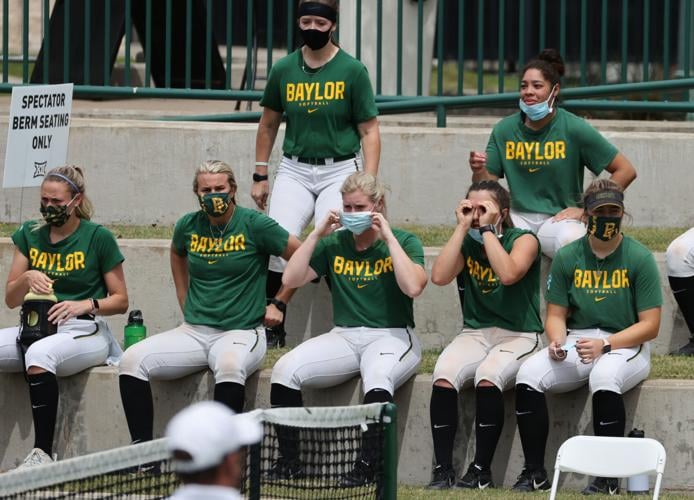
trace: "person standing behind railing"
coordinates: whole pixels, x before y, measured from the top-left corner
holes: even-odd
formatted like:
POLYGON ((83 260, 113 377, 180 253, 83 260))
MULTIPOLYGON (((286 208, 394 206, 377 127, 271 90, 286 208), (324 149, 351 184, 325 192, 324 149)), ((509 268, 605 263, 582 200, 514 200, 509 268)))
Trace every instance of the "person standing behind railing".
MULTIPOLYGON (((376 176, 380 157, 380 138, 375 101, 369 77, 365 66, 342 50, 333 38, 337 25, 338 5, 336 0, 301 0, 298 9, 298 27, 305 45, 278 61, 271 69, 261 103, 264 108, 257 132, 255 169, 251 194, 259 209, 266 209, 269 194, 268 163, 283 114, 287 117, 283 147, 283 155, 275 178, 268 214, 291 234, 298 237, 312 218, 320 223, 331 210, 341 208, 340 186, 349 175, 362 169, 376 176)), ((279 258, 272 258, 269 266, 267 298, 274 297, 281 284, 285 261, 279 258)), ((267 330, 268 345, 284 346, 284 322, 281 327, 267 330)))

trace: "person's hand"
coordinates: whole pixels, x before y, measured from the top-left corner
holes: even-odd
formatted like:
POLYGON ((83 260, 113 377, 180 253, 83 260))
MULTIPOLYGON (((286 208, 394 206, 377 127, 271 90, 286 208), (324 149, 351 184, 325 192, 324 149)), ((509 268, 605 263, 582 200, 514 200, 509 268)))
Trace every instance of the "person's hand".
POLYGON ((267 304, 263 324, 268 327, 273 327, 281 324, 284 316, 284 313, 280 310, 273 304, 267 304))
POLYGON ((603 343, 602 339, 584 338, 580 338, 576 343, 576 349, 582 363, 587 364, 591 363, 597 359, 602 353, 603 343))
POLYGON ((267 205, 267 201, 269 194, 269 183, 266 179, 265 181, 253 182, 251 190, 251 196, 260 210, 265 210, 267 205))
POLYGON ((570 219, 581 220, 584 212, 582 208, 576 207, 569 207, 564 209, 555 215, 552 219, 554 222, 558 222, 558 221, 570 219))
POLYGON ((562 344, 555 341, 551 341, 548 347, 548 352, 551 359, 557 361, 561 361, 566 360, 567 352, 562 349, 562 344))
POLYGON ((35 270, 29 270, 25 272, 25 276, 28 282, 30 291, 37 294, 47 295, 53 293, 53 286, 54 280, 50 279, 47 275, 42 272, 35 270))
POLYGON ((320 238, 322 238, 329 235, 342 226, 340 222, 340 215, 338 210, 331 209, 328 214, 320 224, 315 228, 313 232, 320 238))
POLYGON ((479 213, 479 226, 491 224, 495 226, 499 219, 499 212, 497 206, 492 201, 488 200, 484 200, 478 205, 477 209, 479 213))
POLYGON ((469 230, 472 224, 473 220, 474 207, 471 201, 467 199, 463 199, 456 208, 455 213, 458 225, 462 226, 466 231, 469 230))
POLYGON ((92 302, 87 299, 86 300, 76 301, 63 301, 56 304, 49 309, 49 313, 48 320, 53 323, 60 325, 72 318, 91 313, 92 307, 92 302))
POLYGON ((382 240, 387 242, 392 239, 395 239, 389 224, 383 214, 379 212, 374 212, 372 215, 372 227, 376 232, 378 238, 382 240))
POLYGON ((471 169, 474 174, 480 173, 486 169, 487 160, 487 156, 486 152, 474 151, 470 151, 469 160, 469 164, 471 169))

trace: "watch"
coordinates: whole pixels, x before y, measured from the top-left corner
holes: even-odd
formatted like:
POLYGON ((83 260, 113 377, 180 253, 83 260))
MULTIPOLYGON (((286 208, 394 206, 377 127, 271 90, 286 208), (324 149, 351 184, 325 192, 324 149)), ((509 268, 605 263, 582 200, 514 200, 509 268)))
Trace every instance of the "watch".
POLYGON ((91 298, 90 300, 92 304, 92 309, 90 312, 90 314, 96 314, 100 308, 99 303, 97 299, 91 298))
POLYGON ((496 230, 493 224, 488 224, 479 227, 479 232, 480 234, 484 234, 486 232, 491 232, 496 235, 496 230))
POLYGON ((287 308, 287 304, 279 299, 273 298, 268 301, 283 313, 285 313, 287 308))
POLYGON ((256 173, 254 173, 252 178, 253 180, 253 182, 258 182, 267 181, 268 179, 268 175, 263 175, 256 173))
POLYGON ((609 341, 605 338, 603 340, 602 354, 606 354, 610 352, 612 347, 609 341))

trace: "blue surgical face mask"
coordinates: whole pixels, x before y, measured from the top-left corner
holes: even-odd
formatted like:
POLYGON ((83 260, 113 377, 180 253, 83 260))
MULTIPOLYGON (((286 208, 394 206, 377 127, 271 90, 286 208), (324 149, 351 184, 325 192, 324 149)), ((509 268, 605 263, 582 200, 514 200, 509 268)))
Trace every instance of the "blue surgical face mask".
POLYGON ((553 98, 554 88, 557 86, 554 86, 547 100, 543 102, 530 105, 526 104, 522 99, 519 99, 519 106, 522 112, 532 121, 537 121, 541 120, 550 114, 553 110, 553 106, 549 106, 549 101, 553 98))
POLYGON ((468 235, 474 240, 480 244, 483 244, 483 239, 482 235, 479 230, 480 229, 474 228, 470 228, 468 231, 468 235))
POLYGON ((340 222, 342 226, 356 235, 358 235, 371 228, 372 224, 372 211, 366 211, 364 212, 340 212, 340 222))

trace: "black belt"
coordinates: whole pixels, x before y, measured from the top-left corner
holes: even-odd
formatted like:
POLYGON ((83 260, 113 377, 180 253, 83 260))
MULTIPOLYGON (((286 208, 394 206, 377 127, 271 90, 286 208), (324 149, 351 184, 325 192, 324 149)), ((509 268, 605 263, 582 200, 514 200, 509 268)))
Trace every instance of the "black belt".
POLYGON ((83 320, 88 320, 93 321, 95 318, 95 316, 91 314, 85 314, 83 315, 77 316, 76 319, 83 320))
POLYGON ((356 153, 352 153, 347 155, 330 158, 321 158, 299 157, 285 153, 283 153, 284 157, 291 159, 297 158, 296 159, 297 162, 309 164, 314 165, 326 165, 326 161, 331 161, 335 163, 352 159, 356 157, 356 153))

